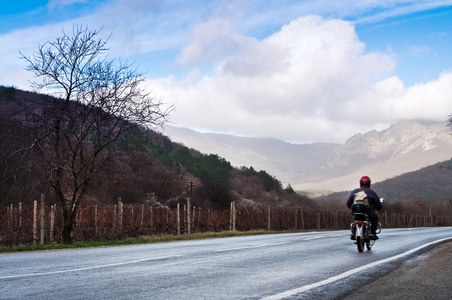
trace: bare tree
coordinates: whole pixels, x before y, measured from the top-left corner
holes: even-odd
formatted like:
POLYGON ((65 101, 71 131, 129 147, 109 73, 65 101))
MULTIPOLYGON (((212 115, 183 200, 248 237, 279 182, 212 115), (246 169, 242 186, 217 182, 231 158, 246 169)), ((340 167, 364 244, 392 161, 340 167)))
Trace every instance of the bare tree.
POLYGON ((20 122, 9 119, 8 117, 4 118, 0 116, 0 199, 0 203, 7 200, 10 202, 17 202, 34 196, 33 191, 37 184, 36 180, 30 175, 34 175, 30 171, 29 165, 30 159, 30 149, 25 148, 24 145, 30 145, 30 137, 20 122))
POLYGON ((107 40, 100 38, 100 30, 91 31, 86 27, 74 26, 71 35, 65 33, 54 41, 49 41, 39 47, 32 57, 28 57, 21 53, 21 57, 27 61, 27 70, 32 72, 43 81, 31 83, 36 90, 49 91, 54 97, 47 96, 39 112, 32 123, 36 131, 33 150, 40 156, 42 162, 40 170, 47 180, 63 213, 64 222, 62 236, 64 243, 72 243, 71 234, 77 212, 93 176, 106 165, 112 154, 112 150, 131 129, 152 128, 164 125, 173 107, 168 105, 165 109, 163 103, 145 91, 143 74, 130 64, 107 60, 105 53, 107 40))

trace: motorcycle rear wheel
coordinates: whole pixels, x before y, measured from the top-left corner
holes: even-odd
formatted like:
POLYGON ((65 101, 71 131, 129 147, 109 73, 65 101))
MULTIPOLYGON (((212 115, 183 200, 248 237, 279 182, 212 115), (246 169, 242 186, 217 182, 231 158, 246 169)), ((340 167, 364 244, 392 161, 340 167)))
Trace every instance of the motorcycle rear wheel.
POLYGON ((358 236, 356 239, 356 241, 357 247, 359 252, 363 252, 364 248, 364 239, 362 237, 358 236))

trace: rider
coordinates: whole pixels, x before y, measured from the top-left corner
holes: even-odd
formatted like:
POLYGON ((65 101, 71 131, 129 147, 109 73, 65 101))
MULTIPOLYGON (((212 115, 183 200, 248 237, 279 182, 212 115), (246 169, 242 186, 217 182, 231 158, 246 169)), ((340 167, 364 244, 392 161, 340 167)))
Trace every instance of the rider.
POLYGON ((367 214, 371 223, 371 239, 378 239, 376 232, 378 221, 378 216, 375 210, 379 211, 382 209, 382 205, 376 192, 370 188, 371 184, 371 179, 367 176, 363 176, 360 180, 360 187, 352 191, 347 201, 347 206, 350 210, 352 204, 354 203, 354 197, 357 192, 363 191, 366 193, 369 204, 367 211, 367 214))

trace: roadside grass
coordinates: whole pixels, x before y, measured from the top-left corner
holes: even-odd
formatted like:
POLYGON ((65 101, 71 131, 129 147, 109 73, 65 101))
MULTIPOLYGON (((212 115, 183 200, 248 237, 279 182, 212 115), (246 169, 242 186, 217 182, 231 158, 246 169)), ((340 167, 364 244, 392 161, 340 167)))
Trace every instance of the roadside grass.
POLYGON ((23 245, 11 247, 0 247, 0 253, 13 253, 17 252, 40 251, 62 250, 67 249, 93 248, 100 247, 131 245, 157 243, 172 242, 179 241, 196 240, 242 236, 285 233, 302 232, 309 232, 307 231, 279 231, 257 230, 251 231, 232 231, 212 232, 177 235, 167 235, 145 236, 134 238, 128 238, 123 240, 101 241, 77 241, 71 244, 60 244, 30 245, 23 245))

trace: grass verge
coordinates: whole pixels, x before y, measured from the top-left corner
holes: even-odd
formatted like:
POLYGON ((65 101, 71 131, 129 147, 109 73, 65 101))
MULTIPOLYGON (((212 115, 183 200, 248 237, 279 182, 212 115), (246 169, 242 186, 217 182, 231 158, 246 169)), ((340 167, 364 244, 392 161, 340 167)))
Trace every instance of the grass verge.
POLYGON ((132 245, 141 244, 158 243, 179 241, 194 240, 231 237, 236 236, 244 236, 268 234, 287 233, 296 232, 294 231, 275 231, 256 230, 252 231, 229 231, 217 232, 195 233, 188 235, 187 234, 181 235, 168 235, 148 236, 144 236, 136 238, 130 238, 122 240, 104 241, 77 241, 71 244, 49 244, 32 246, 34 245, 24 245, 8 248, 10 247, 0 247, 0 253, 10 253, 30 251, 39 251, 54 250, 71 249, 105 247, 113 246, 132 245))

